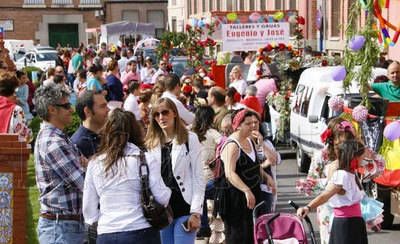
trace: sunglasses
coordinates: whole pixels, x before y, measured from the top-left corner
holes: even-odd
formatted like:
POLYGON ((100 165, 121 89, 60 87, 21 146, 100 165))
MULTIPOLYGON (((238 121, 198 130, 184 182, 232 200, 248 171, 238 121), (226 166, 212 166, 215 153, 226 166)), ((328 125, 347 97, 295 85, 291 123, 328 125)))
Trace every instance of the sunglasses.
POLYGON ((69 103, 59 104, 55 104, 55 106, 63 108, 67 110, 71 108, 71 103, 67 102, 69 103))
POLYGON ((160 112, 155 112, 154 115, 154 117, 158 118, 160 115, 164 116, 168 116, 170 114, 170 110, 164 110, 160 112))

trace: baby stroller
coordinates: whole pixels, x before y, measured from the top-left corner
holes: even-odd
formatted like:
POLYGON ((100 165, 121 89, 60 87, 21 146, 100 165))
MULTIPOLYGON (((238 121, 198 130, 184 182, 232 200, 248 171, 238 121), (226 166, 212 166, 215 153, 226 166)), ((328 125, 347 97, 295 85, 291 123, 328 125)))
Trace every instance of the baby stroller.
MULTIPOLYGON (((312 224, 308 216, 304 218, 309 228, 311 242, 308 241, 307 235, 305 230, 301 219, 296 216, 292 214, 284 213, 279 213, 265 214, 258 217, 258 213, 263 209, 264 202, 261 202, 255 207, 253 211, 254 237, 254 243, 257 244, 305 244, 309 243, 316 244, 316 240, 315 235, 312 224)), ((289 204, 297 210, 298 206, 293 202, 289 200, 289 204)))

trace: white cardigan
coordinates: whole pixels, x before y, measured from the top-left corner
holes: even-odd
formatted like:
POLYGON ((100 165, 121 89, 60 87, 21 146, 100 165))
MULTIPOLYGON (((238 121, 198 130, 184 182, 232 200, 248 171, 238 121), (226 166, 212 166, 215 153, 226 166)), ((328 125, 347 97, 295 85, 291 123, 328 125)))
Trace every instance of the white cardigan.
MULTIPOLYGON (((200 143, 196 134, 189 131, 189 152, 187 152, 185 143, 180 145, 177 144, 176 139, 174 139, 172 144, 171 159, 173 174, 178 183, 181 192, 184 199, 190 206, 190 213, 197 213, 201 214, 202 212, 205 190, 205 180, 203 174, 203 166, 201 160, 200 153, 202 149, 202 145, 200 143)), ((155 158, 161 170, 161 147, 160 145, 149 151, 150 155, 155 158)))

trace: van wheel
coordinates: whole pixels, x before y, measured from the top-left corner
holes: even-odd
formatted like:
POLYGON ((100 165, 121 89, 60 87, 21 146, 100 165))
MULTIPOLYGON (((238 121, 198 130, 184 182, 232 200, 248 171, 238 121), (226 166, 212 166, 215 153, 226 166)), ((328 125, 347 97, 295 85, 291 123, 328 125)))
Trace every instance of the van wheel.
POLYGON ((298 146, 297 145, 296 152, 296 160, 299 172, 304 173, 308 173, 308 172, 310 165, 311 161, 310 157, 307 156, 302 149, 298 146))

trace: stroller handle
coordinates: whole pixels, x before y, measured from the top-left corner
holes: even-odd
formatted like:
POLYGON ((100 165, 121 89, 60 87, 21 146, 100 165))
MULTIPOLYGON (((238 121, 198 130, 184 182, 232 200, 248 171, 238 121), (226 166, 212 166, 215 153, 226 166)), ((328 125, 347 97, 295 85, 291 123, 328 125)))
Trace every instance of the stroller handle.
MULTIPOLYGON (((309 217, 306 215, 304 218, 304 219, 306 222, 310 230, 311 240, 313 244, 316 243, 315 235, 312 223, 309 217)), ((299 207, 296 203, 291 200, 289 200, 288 203, 290 205, 296 210, 300 209, 299 208, 299 207)))

